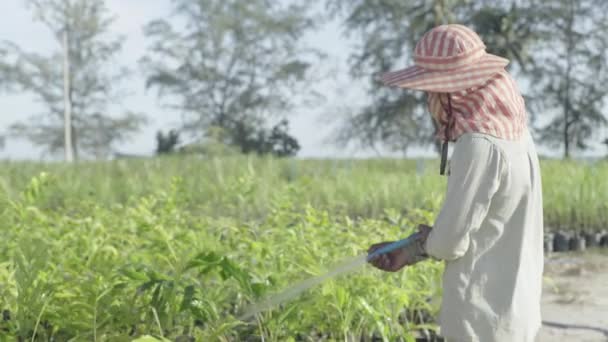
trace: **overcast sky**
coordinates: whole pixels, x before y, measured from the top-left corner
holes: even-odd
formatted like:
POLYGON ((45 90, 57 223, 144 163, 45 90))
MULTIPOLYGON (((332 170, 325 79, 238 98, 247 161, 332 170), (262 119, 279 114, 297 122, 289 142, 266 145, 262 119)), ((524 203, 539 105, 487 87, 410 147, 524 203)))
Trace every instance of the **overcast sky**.
MULTIPOLYGON (((326 119, 335 117, 339 111, 335 109, 346 105, 356 107, 365 101, 363 88, 366 84, 362 81, 351 81, 347 75, 347 59, 350 46, 341 35, 342 29, 337 24, 329 24, 318 32, 314 32, 303 38, 306 43, 320 49, 329 55, 323 63, 327 69, 333 71, 333 76, 314 87, 326 96, 326 102, 314 108, 298 108, 290 117, 291 132, 295 135, 302 147, 299 157, 345 157, 374 155, 370 152, 333 146, 326 143, 327 138, 335 125, 328 124, 326 119)), ((155 147, 155 134, 158 129, 167 129, 176 126, 179 122, 179 113, 169 111, 161 106, 154 91, 146 92, 144 88, 145 78, 138 66, 137 62, 146 52, 147 43, 142 30, 146 23, 157 18, 166 17, 170 12, 171 0, 107 0, 108 9, 117 17, 113 27, 114 32, 126 38, 119 59, 120 63, 134 70, 134 74, 123 86, 134 94, 125 100, 116 110, 127 109, 146 114, 151 122, 129 142, 122 144, 119 149, 122 153, 151 154, 155 147)), ((0 0, 0 41, 8 40, 16 43, 26 51, 46 54, 58 48, 57 43, 43 25, 32 20, 32 14, 23 4, 23 0, 0 0)), ((28 94, 0 94, 0 107, 2 111, 0 118, 0 131, 4 130, 12 123, 40 112, 42 108, 28 94)), ((4 149, 0 151, 0 158, 21 159, 40 159, 42 151, 25 141, 9 140, 4 149)), ((599 145, 591 154, 605 153, 599 145)), ((425 155, 425 151, 415 150, 412 155, 425 155)), ((407 60, 400 64, 405 65, 407 60)), ((540 150, 547 153, 545 149, 540 150)))
MULTIPOLYGON (((115 33, 122 35, 126 38, 119 59, 122 64, 134 70, 134 75, 123 85, 133 94, 122 103, 122 107, 147 114, 151 122, 129 142, 121 145, 118 150, 125 153, 151 154, 155 146, 155 134, 158 129, 167 129, 179 123, 179 113, 169 111, 162 107, 154 91, 146 92, 144 88, 145 78, 137 64, 137 60, 146 53, 147 42, 142 31, 143 26, 153 19, 165 17, 170 13, 170 0, 108 0, 107 5, 110 11, 118 17, 112 28, 115 33)), ((321 31, 310 35, 304 38, 307 44, 317 47, 328 54, 328 59, 323 62, 335 75, 315 87, 327 97, 327 101, 315 108, 298 108, 290 117, 291 132, 295 135, 302 147, 299 156, 306 157, 321 157, 361 155, 361 151, 353 149, 346 150, 326 144, 326 140, 333 127, 324 120, 333 108, 347 103, 353 105, 361 100, 361 87, 348 81, 345 62, 349 48, 340 35, 338 25, 330 25, 321 31)), ((43 25, 32 20, 32 14, 23 4, 23 0, 1 0, 0 5, 0 40, 8 40, 16 43, 26 51, 47 54, 57 49, 57 43, 43 25)), ((43 107, 36 103, 29 94, 0 94, 0 107, 2 111, 0 118, 0 130, 4 130, 12 123, 40 112, 43 107)), ((4 149, 0 151, 0 158, 21 159, 39 159, 43 151, 25 141, 9 140, 4 149)))

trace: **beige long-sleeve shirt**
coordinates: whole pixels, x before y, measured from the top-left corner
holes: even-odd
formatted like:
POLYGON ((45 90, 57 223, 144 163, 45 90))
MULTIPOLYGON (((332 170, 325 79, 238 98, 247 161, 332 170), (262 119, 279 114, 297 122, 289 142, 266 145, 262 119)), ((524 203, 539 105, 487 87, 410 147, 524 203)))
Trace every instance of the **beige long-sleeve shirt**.
POLYGON ((443 295, 439 321, 442 335, 449 341, 478 341, 485 342, 500 341, 519 342, 534 341, 541 324, 540 304, 543 263, 543 221, 540 167, 532 138, 526 131, 520 141, 509 141, 478 133, 462 135, 454 145, 454 151, 451 157, 446 198, 432 230, 425 244, 426 251, 430 256, 446 261, 443 279, 443 295))

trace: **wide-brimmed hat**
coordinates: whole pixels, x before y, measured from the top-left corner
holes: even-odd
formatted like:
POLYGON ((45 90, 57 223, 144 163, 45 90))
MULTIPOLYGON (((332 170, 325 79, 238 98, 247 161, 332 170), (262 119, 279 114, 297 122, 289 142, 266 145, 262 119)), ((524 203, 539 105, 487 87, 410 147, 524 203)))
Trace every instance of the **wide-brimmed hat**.
POLYGON ((493 76, 504 69, 510 60, 485 52, 486 46, 475 32, 462 25, 450 24, 436 27, 426 33, 416 45, 414 56, 415 65, 405 69, 389 72, 382 75, 382 80, 386 85, 432 92, 449 93, 463 90, 483 84, 493 76))

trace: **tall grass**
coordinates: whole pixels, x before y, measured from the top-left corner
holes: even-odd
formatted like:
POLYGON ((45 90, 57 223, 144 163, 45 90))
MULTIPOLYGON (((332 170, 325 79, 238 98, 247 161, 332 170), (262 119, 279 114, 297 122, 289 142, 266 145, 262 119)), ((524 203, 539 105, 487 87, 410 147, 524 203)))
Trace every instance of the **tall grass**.
MULTIPOLYGON (((385 207, 406 210, 413 208, 432 208, 442 201, 447 180, 437 174, 437 161, 390 160, 302 160, 247 157, 243 156, 207 159, 171 156, 163 158, 80 163, 75 165, 27 163, 4 163, 0 169, 0 189, 9 198, 15 198, 31 178, 43 171, 52 175, 51 191, 43 200, 43 205, 49 208, 71 208, 84 201, 92 201, 106 205, 125 203, 131 198, 149 194, 160 188, 166 188, 176 176, 183 179, 183 194, 192 210, 217 217, 228 215, 243 218, 260 218, 266 216, 272 203, 287 195, 296 195, 299 199, 295 205, 302 208, 309 204, 314 207, 323 208, 336 215, 348 215, 352 217, 376 217, 384 212, 385 207)), ((545 220, 547 226, 555 228, 595 229, 608 226, 608 163, 582 164, 576 162, 542 161, 545 220)))

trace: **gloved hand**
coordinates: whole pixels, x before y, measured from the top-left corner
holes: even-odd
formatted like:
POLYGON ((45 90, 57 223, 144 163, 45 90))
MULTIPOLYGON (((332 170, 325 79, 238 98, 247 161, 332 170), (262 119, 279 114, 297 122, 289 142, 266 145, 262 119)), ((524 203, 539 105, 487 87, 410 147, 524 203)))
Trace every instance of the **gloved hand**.
MULTIPOLYGON (((370 261, 371 264, 377 268, 389 272, 394 272, 398 271, 407 265, 412 265, 429 257, 424 250, 424 244, 429 233, 430 233, 431 227, 424 225, 420 225, 419 228, 418 236, 412 244, 388 253, 382 254, 370 261)), ((372 245, 368 250, 369 255, 378 249, 386 245, 394 242, 393 240, 372 245)))

